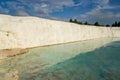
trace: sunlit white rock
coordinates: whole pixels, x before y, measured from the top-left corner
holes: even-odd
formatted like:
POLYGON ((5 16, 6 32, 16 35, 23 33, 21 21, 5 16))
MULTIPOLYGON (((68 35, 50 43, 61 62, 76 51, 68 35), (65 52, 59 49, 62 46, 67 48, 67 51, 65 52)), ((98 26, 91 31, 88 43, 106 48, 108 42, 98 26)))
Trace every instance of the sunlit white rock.
POLYGON ((5 15, 0 15, 0 49, 20 48, 26 48, 40 46, 56 44, 70 42, 82 40, 92 39, 96 38, 107 37, 120 37, 120 28, 116 28, 100 27, 84 25, 80 25, 72 23, 67 22, 57 21, 45 19, 34 17, 16 17, 5 15))

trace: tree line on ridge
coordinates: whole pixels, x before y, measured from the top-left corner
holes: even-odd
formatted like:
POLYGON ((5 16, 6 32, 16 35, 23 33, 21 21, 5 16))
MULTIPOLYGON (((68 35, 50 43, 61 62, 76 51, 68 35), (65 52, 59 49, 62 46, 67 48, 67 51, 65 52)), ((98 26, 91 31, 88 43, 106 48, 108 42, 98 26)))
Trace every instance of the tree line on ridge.
POLYGON ((70 22, 83 25, 89 25, 100 26, 113 27, 120 27, 120 21, 116 21, 111 24, 113 25, 108 24, 104 25, 102 25, 98 22, 97 21, 93 24, 88 23, 87 21, 83 23, 84 22, 81 22, 76 19, 70 19, 69 22, 70 22))

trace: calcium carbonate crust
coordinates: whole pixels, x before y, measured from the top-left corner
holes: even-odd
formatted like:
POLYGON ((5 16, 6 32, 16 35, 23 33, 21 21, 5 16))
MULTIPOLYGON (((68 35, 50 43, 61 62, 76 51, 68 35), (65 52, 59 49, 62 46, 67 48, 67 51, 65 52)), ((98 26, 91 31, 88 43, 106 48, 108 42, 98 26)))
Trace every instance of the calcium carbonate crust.
POLYGON ((116 27, 115 28, 107 27, 100 27, 85 25, 80 25, 72 23, 59 21, 45 19, 41 18, 33 17, 19 17, 15 16, 3 15, 1 13, 0 18, 0 49, 5 49, 22 48, 27 48, 41 46, 57 44, 70 42, 84 40, 99 38, 106 37, 120 37, 120 28, 116 27))

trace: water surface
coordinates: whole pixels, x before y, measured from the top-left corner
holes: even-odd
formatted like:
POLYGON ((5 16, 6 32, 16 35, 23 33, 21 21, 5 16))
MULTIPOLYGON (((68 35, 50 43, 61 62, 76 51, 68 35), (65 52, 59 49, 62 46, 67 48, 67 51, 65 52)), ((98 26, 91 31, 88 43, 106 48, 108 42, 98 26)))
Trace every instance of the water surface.
POLYGON ((7 80, 14 79, 15 76, 19 77, 19 80, 120 80, 120 62, 119 64, 120 58, 120 39, 107 38, 103 38, 101 39, 96 39, 92 40, 84 41, 77 42, 51 46, 34 48, 30 50, 25 54, 13 57, 0 60, 0 80, 7 80))

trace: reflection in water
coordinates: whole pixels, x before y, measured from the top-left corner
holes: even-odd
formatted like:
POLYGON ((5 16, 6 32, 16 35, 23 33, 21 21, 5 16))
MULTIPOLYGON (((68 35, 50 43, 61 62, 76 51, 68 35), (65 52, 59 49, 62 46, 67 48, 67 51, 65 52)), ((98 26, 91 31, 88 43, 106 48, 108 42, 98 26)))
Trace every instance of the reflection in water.
POLYGON ((116 42, 110 43, 116 39, 107 38, 103 39, 97 39, 93 40, 85 41, 78 42, 65 44, 59 45, 50 46, 46 47, 40 47, 32 49, 27 53, 25 54, 10 58, 4 59, 0 61, 0 80, 4 80, 5 78, 10 80, 10 77, 14 78, 11 80, 17 80, 19 74, 19 80, 120 80, 120 67, 119 69, 120 63, 119 65, 120 56, 119 51, 120 53, 120 41, 116 42))

